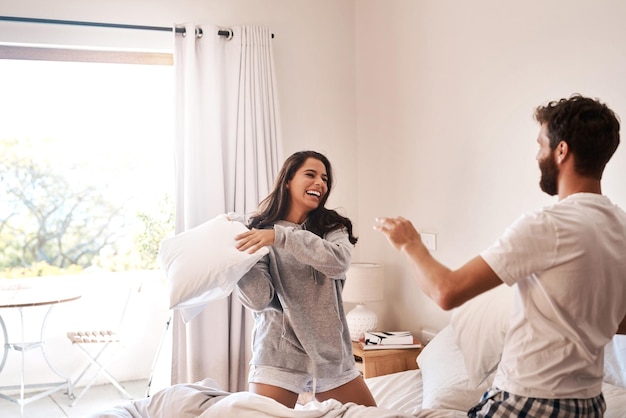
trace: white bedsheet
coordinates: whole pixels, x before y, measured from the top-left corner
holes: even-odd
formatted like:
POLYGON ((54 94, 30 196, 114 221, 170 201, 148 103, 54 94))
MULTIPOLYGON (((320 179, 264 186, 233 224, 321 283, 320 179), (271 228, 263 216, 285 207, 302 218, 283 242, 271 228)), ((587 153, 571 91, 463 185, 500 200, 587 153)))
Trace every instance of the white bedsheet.
POLYGON ((221 418, 225 417, 266 418, 392 418, 411 418, 412 416, 399 411, 387 410, 382 408, 368 407, 352 403, 342 404, 333 399, 322 402, 313 401, 294 409, 288 408, 272 399, 248 392, 238 392, 224 398, 209 408, 201 414, 199 418, 221 418))
POLYGON ((427 410, 420 411, 421 399, 421 387, 419 371, 409 371, 367 380, 380 407, 367 407, 352 403, 342 404, 332 399, 322 402, 313 401, 303 405, 298 405, 295 409, 287 408, 272 399, 248 392, 228 393, 221 390, 214 380, 206 379, 198 383, 174 385, 158 392, 149 398, 139 399, 108 410, 92 414, 89 418, 222 418, 227 417, 260 418, 406 418, 414 417, 427 418, 442 418, 461 417, 466 415, 457 411, 427 410))
POLYGON ((152 397, 138 400, 89 416, 93 418, 222 418, 228 417, 255 418, 394 418, 408 418, 412 416, 399 411, 388 410, 381 408, 367 407, 352 403, 342 404, 332 399, 322 402, 313 401, 294 409, 288 408, 272 399, 249 392, 240 392, 229 394, 222 392, 210 378, 196 384, 188 385, 175 385, 157 393, 152 397))
MULTIPOLYGON (((92 414, 90 418, 221 418, 229 417, 256 418, 405 418, 413 417, 424 418, 459 418, 467 416, 465 411, 434 409, 421 409, 422 395, 422 383, 420 370, 413 370, 367 379, 366 380, 379 407, 366 407, 352 403, 342 404, 334 400, 322 402, 313 401, 305 405, 299 405, 294 409, 287 408, 271 399, 247 392, 242 392, 230 394, 220 389, 214 380, 206 379, 195 384, 185 384, 175 385, 158 392, 151 397, 136 400, 109 410, 92 414)), ((608 405, 605 418, 626 418, 626 389, 605 383, 602 390, 608 405)))
POLYGON ((602 390, 607 404, 607 409, 603 418, 626 418, 626 388, 615 386, 604 381, 602 390))

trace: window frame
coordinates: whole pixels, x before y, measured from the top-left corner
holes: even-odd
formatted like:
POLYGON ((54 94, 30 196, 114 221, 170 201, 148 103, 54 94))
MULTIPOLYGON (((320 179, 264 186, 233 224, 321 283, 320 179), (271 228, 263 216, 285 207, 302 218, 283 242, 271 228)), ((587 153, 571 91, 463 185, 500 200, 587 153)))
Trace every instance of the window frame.
POLYGON ((155 65, 173 65, 173 53, 141 51, 130 51, 107 49, 100 50, 84 48, 65 48, 50 46, 10 45, 4 44, 0 44, 0 59, 27 60, 62 61, 73 62, 88 62, 109 63, 155 65))

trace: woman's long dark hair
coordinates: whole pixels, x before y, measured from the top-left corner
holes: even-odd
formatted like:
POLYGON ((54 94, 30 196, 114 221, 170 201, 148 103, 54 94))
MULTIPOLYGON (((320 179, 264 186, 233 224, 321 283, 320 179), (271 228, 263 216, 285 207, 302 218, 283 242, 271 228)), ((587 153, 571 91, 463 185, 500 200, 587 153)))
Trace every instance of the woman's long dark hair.
POLYGON ((298 170, 308 158, 314 158, 322 162, 325 166, 328 178, 327 183, 327 192, 316 209, 310 212, 305 224, 306 229, 321 237, 329 232, 342 227, 347 229, 350 242, 355 245, 358 239, 353 234, 352 222, 335 211, 324 207, 332 188, 333 182, 332 168, 330 162, 323 154, 313 151, 301 151, 293 154, 285 161, 276 179, 273 190, 259 205, 256 213, 250 218, 249 227, 259 229, 271 227, 278 221, 286 218, 289 208, 290 196, 286 186, 298 170))

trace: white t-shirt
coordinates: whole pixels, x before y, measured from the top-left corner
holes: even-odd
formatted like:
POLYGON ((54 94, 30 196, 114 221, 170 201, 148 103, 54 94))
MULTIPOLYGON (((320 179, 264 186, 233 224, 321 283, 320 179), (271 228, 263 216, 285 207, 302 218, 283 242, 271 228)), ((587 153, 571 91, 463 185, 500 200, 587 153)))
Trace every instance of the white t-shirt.
POLYGON ((601 194, 579 193, 570 196, 549 207, 523 215, 509 227, 498 241, 480 255, 507 285, 517 285, 510 329, 507 334, 501 361, 494 380, 494 386, 521 396, 543 398, 591 398, 601 394, 603 371, 603 348, 613 336, 626 313, 626 213, 601 194))

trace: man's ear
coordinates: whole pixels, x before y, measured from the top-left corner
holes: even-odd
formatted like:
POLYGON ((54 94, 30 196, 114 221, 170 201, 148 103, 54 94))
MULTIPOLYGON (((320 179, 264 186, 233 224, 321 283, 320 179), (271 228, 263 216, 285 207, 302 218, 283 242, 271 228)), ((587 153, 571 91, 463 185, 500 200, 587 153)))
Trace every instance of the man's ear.
POLYGON ((556 153, 557 161, 558 163, 562 163, 567 157, 569 153, 569 148, 568 144, 564 141, 560 141, 556 148, 556 153))

